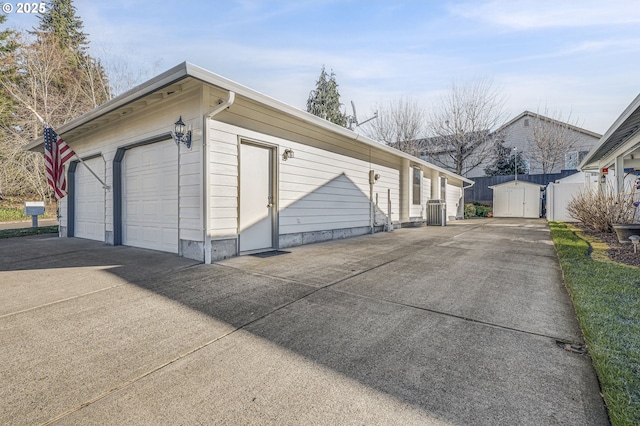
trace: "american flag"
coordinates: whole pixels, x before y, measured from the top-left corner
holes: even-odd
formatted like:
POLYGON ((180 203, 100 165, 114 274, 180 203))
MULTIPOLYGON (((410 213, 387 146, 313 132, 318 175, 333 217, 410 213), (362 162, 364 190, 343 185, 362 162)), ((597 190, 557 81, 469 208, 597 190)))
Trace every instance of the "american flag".
POLYGON ((49 184, 53 189, 57 201, 67 195, 65 174, 63 165, 73 157, 75 153, 56 133, 50 126, 45 125, 44 132, 45 163, 47 179, 49 184))

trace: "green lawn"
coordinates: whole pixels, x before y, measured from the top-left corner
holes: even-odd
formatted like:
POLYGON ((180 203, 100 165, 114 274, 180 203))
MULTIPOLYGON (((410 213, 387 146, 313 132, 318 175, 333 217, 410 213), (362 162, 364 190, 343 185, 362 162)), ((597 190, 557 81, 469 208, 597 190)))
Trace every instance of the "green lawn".
POLYGON ((640 425, 640 269, 606 261, 596 260, 599 256, 589 256, 589 244, 565 224, 552 222, 549 225, 561 264, 566 285, 573 301, 577 316, 588 346, 589 352, 601 383, 602 390, 613 425, 640 425))
POLYGON ((33 235, 45 234, 58 233, 58 225, 54 226, 50 226, 34 228, 26 228, 16 229, 0 230, 0 238, 8 238, 24 236, 33 235))
MULTIPOLYGON (((24 213, 24 208, 6 207, 0 207, 0 222, 30 220, 32 216, 26 216, 24 213)), ((37 217, 40 219, 50 218, 52 216, 46 214, 40 215, 37 217)))
POLYGON ((20 210, 15 208, 0 207, 0 222, 9 221, 13 221, 26 220, 31 218, 24 215, 24 210, 20 210))

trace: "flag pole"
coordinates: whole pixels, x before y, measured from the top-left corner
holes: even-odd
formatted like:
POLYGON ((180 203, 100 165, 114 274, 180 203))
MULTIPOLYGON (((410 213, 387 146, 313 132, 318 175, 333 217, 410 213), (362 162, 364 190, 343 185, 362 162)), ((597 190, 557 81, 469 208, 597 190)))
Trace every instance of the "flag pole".
MULTIPOLYGON (((73 151, 75 156, 83 165, 102 185, 103 189, 110 190, 111 188, 84 162, 84 160, 73 151)), ((13 96, 19 101, 36 116, 41 123, 46 126, 47 124, 43 118, 27 103, 10 90, 8 90, 12 96, 13 96)))

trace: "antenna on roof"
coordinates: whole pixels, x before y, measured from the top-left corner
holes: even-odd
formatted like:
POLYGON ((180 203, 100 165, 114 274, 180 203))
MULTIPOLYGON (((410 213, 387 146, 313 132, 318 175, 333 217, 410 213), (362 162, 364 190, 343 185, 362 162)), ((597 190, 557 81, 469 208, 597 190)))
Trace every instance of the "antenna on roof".
POLYGON ((378 117, 378 112, 377 110, 375 111, 373 116, 361 122, 358 122, 356 110, 355 105, 353 101, 351 101, 352 111, 353 109, 353 115, 347 116, 347 128, 350 130, 354 130, 354 125, 355 123, 355 127, 359 127, 361 125, 378 117))

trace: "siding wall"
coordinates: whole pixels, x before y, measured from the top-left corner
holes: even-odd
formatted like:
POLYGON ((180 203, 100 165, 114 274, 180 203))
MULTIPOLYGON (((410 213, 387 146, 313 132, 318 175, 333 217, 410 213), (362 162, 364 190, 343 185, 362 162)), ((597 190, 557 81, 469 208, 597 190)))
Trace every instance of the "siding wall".
POLYGON ((308 146, 292 142, 282 141, 295 152, 295 158, 285 162, 280 159, 279 194, 280 234, 285 234, 370 226, 369 179, 370 166, 380 177, 374 186, 373 201, 378 193, 378 206, 383 212, 387 212, 387 189, 391 188, 393 196, 398 200, 398 171, 379 165, 371 165, 364 161, 308 146))
POLYGON ((280 235, 327 230, 370 226, 369 214, 369 169, 381 176, 374 186, 373 199, 378 201, 375 218, 381 224, 385 223, 388 204, 387 190, 391 188, 392 220, 399 221, 399 171, 390 167, 365 161, 298 142, 272 136, 213 120, 208 120, 208 136, 210 143, 210 192, 211 200, 209 232, 214 239, 234 238, 238 233, 238 211, 237 207, 238 187, 238 144, 243 140, 267 144, 277 148, 279 231, 280 235), (281 156, 285 149, 293 149, 295 158, 283 161, 281 156))

